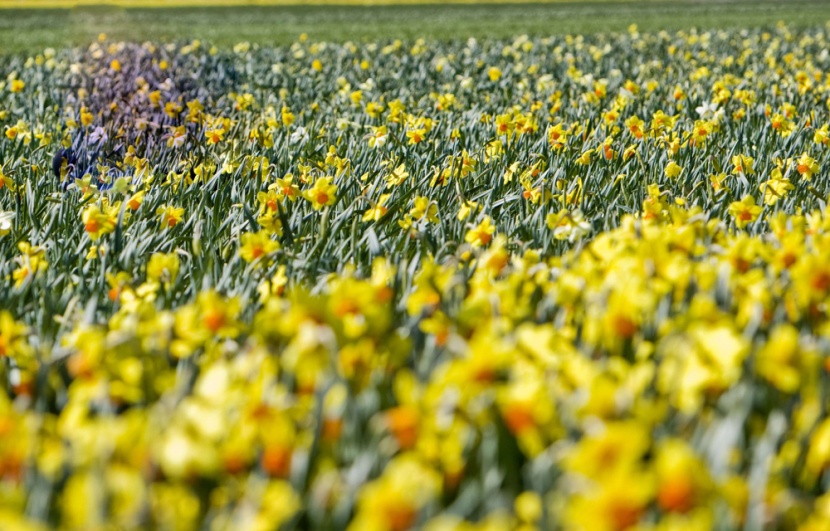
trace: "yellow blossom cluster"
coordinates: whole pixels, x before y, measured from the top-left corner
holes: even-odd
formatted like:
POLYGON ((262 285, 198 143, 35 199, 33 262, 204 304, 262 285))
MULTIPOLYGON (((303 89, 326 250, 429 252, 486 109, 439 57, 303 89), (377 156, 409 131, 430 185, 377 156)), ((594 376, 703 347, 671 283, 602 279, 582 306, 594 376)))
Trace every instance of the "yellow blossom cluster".
POLYGON ((829 29, 780 27, 773 29, 639 33, 455 42, 325 43, 303 39, 282 48, 240 43, 227 51, 201 41, 164 44, 99 41, 85 47, 0 58, 8 73, 0 85, 0 496, 1 529, 168 529, 521 530, 825 529, 830 527, 830 235, 830 80, 829 29))

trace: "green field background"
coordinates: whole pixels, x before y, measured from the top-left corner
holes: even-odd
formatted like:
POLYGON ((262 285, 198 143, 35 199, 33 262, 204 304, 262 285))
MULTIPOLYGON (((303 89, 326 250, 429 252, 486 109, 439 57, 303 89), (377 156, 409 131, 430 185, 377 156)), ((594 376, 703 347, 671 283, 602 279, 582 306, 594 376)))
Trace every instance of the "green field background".
MULTIPOLYGON (((362 6, 385 5, 405 5, 434 4, 436 0, 0 0, 0 8, 68 8, 105 5, 131 8, 154 7, 198 7, 221 6, 293 6, 316 5, 353 5, 362 6)), ((444 4, 500 4, 545 3, 564 3, 570 0, 447 0, 444 4)), ((588 3, 611 2, 616 0, 584 0, 588 3)), ((634 3, 639 0, 627 0, 634 3)))
POLYGON ((68 6, 84 2, 64 0, 0 0, 0 27, 0 53, 31 53, 45 48, 89 43, 104 32, 112 39, 138 41, 164 41, 201 39, 222 47, 242 41, 265 45, 278 45, 292 43, 303 33, 318 41, 355 41, 427 38, 442 40, 477 38, 502 38, 524 34, 531 36, 625 31, 633 23, 643 31, 771 26, 779 22, 801 27, 827 23, 830 18, 830 2, 822 0, 772 1, 629 1, 466 3, 416 4, 418 0, 405 0, 392 5, 367 0, 319 0, 323 5, 307 2, 302 5, 287 5, 291 0, 200 0, 189 2, 183 0, 142 2, 123 0, 118 3, 145 6, 93 5, 68 6), (23 5, 40 9, 14 9, 23 5), (146 4, 168 7, 159 10, 146 4))

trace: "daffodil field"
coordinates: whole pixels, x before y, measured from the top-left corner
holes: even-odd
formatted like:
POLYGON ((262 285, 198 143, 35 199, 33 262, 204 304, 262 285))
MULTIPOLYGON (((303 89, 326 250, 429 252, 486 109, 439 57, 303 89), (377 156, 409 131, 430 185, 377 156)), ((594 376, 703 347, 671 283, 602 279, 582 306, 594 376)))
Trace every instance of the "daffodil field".
POLYGON ((213 46, 210 42, 124 43, 102 37, 90 45, 0 58, 0 529, 114 529, 583 530, 830 529, 830 212, 830 52, 830 25, 798 29, 783 25, 762 29, 611 33, 569 37, 326 43, 300 36, 291 46, 213 46))

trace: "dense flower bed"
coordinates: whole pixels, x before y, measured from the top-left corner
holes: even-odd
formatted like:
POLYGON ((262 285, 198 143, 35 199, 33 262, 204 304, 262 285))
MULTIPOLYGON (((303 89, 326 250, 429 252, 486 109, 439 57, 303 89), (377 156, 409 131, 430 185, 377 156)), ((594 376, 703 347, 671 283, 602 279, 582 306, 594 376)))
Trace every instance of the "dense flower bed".
POLYGON ((213 529, 588 529, 827 528, 830 524, 830 421, 827 416, 830 362, 830 217, 827 213, 830 83, 827 29, 792 31, 782 26, 774 30, 660 33, 475 42, 296 43, 287 48, 261 48, 242 43, 227 51, 199 42, 173 44, 97 42, 84 49, 47 50, 32 58, 0 58, 0 248, 0 528, 213 529))

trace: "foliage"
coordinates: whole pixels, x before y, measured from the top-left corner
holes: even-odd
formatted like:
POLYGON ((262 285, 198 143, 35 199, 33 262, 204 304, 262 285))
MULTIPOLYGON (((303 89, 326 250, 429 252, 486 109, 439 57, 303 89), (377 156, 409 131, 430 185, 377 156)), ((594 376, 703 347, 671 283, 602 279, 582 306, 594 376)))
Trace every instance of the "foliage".
POLYGON ((0 383, 0 521, 7 527, 232 528, 447 529, 523 527, 589 529, 826 528, 830 432, 827 418, 830 221, 826 212, 830 86, 826 29, 793 30, 781 24, 776 30, 638 33, 442 43, 430 41, 330 44, 304 38, 281 49, 241 43, 226 51, 198 41, 165 45, 100 41, 85 48, 49 50, 27 60, 5 57, 0 88, 0 383))

